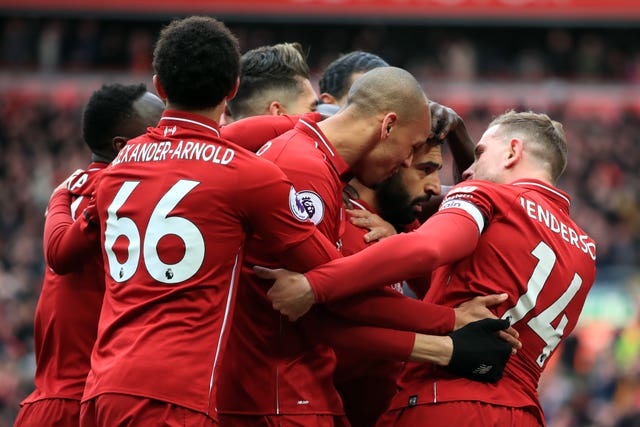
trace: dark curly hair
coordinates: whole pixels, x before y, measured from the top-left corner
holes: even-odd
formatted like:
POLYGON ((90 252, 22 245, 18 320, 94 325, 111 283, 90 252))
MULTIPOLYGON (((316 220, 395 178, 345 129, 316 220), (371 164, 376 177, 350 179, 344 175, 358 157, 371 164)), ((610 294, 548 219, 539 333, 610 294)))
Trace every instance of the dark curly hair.
POLYGON ((134 102, 144 95, 147 91, 146 85, 142 84, 124 85, 116 83, 104 85, 92 94, 84 109, 82 120, 82 135, 84 140, 94 154, 106 151, 112 150, 112 139, 118 132, 122 124, 127 120, 133 118, 136 114, 133 107, 134 102))
POLYGON ((355 51, 344 55, 333 61, 325 70, 319 81, 319 88, 321 93, 327 93, 338 99, 342 98, 348 93, 351 83, 350 79, 351 75, 357 72, 366 72, 376 68, 389 66, 389 64, 377 55, 371 53, 360 51, 355 51))
POLYGON ((196 110, 214 107, 221 103, 233 88, 239 74, 239 47, 237 39, 223 23, 211 17, 196 16, 173 21, 161 31, 154 51, 153 67, 159 81, 164 89, 168 102, 184 110, 196 110))

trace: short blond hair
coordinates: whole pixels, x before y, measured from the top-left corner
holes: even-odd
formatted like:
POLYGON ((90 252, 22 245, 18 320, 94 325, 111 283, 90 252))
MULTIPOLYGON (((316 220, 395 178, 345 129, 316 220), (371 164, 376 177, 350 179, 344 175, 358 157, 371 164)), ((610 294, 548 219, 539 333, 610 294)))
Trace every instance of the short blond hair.
POLYGON ((568 154, 566 137, 561 123, 553 120, 546 114, 529 111, 525 112, 518 112, 511 110, 495 118, 488 127, 499 125, 501 131, 522 136, 529 151, 546 168, 554 183, 560 177, 566 167, 568 154))

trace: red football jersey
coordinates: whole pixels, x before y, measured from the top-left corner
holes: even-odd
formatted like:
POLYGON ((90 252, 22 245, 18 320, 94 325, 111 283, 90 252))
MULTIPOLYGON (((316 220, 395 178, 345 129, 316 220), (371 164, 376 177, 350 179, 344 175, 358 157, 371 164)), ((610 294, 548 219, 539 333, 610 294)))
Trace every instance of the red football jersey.
MULTIPOLYGON (((47 398, 81 399, 87 375, 90 368, 90 357, 96 335, 98 320, 104 292, 104 279, 102 259, 99 246, 76 264, 75 271, 59 276, 48 265, 45 271, 42 287, 35 313, 34 332, 36 365, 35 382, 36 388, 22 403, 30 403, 47 398)), ((65 205, 68 221, 72 221, 83 212, 95 187, 95 181, 105 167, 106 163, 91 163, 86 170, 79 173, 68 183, 68 190, 71 194, 72 205, 65 205)), ((50 232, 56 225, 50 223, 52 216, 46 216, 45 233, 50 232)), ((56 201, 55 193, 50 204, 56 201)), ((49 236, 45 234, 44 241, 48 240, 49 236)))
POLYGON ((104 393, 130 394, 176 404, 217 417, 215 409, 219 366, 230 330, 239 271, 243 259, 245 239, 250 234, 259 235, 275 254, 286 252, 289 257, 280 263, 308 268, 321 260, 330 259, 333 248, 324 246, 290 182, 274 164, 220 137, 216 122, 196 114, 166 110, 158 126, 148 130, 146 134, 129 141, 101 177, 95 199, 100 224, 106 282, 106 292, 84 397, 88 399, 104 393), (319 242, 314 252, 297 250, 308 246, 309 242, 319 242))
POLYGON ((236 121, 220 128, 222 138, 235 143, 250 151, 255 152, 260 148, 268 141, 292 129, 296 124, 300 118, 304 117, 308 120, 314 122, 320 121, 323 117, 318 113, 313 112, 294 116, 283 115, 271 116, 273 115, 256 116, 236 121))
MULTIPOLYGON (((253 265, 276 267, 282 265, 273 256, 270 248, 258 239, 251 239, 248 243, 247 256, 238 293, 238 306, 243 308, 236 311, 233 321, 235 329, 242 332, 231 336, 220 379, 221 392, 218 407, 221 413, 250 414, 340 414, 342 409, 332 381, 335 358, 333 351, 326 345, 313 342, 299 328, 272 310, 271 304, 266 295, 272 281, 259 280, 250 270, 253 265), (246 384, 261 384, 260 393, 256 387, 247 387, 246 384)), ((268 142, 258 151, 258 155, 273 160, 287 175, 299 190, 297 195, 309 216, 318 227, 339 249, 342 245, 341 238, 344 230, 342 188, 347 177, 347 165, 311 118, 304 116, 293 130, 268 142)), ((424 303, 401 297, 394 291, 387 292, 383 290, 374 294, 357 297, 334 309, 341 315, 351 320, 368 322, 384 327, 425 332, 445 333, 451 331, 454 321, 453 309, 446 307, 427 307, 424 303)), ((369 346, 359 345, 369 341, 372 332, 383 336, 374 352, 389 355, 385 348, 405 348, 408 336, 403 334, 390 335, 387 331, 368 329, 361 335, 350 325, 344 324, 344 328, 354 332, 352 350, 369 351, 369 346)), ((325 328, 320 332, 317 327, 310 332, 329 339, 345 342, 344 334, 340 331, 331 332, 325 328)), ((265 118, 256 117, 243 120, 261 121, 265 118)))
MULTIPOLYGON (((259 239, 252 238, 248 241, 246 258, 242 271, 237 299, 238 308, 233 319, 233 326, 237 333, 230 336, 221 371, 218 408, 221 413, 266 414, 343 414, 342 405, 333 385, 333 373, 335 366, 335 355, 327 345, 309 344, 297 324, 290 322, 273 309, 266 295, 273 282, 258 279, 251 271, 253 264, 278 268, 282 264, 274 257, 271 248, 259 239)), ((277 164, 295 185, 300 199, 309 216, 321 231, 339 248, 342 224, 342 176, 349 168, 314 122, 302 118, 294 129, 268 142, 257 152, 260 156, 277 164)))
MULTIPOLYGON (((352 378, 362 376, 370 372, 373 365, 376 367, 377 374, 381 376, 392 375, 397 375, 397 368, 402 362, 384 361, 375 360, 360 353, 355 353, 338 350, 336 350, 338 361, 337 369, 335 375, 336 383, 349 380, 352 378), (389 370, 381 366, 387 364, 395 366, 389 370), (386 372, 379 372, 383 370, 386 372)), ((349 219, 348 213, 345 223, 345 230, 342 237, 343 247, 343 255, 348 256, 358 252, 375 243, 376 242, 365 242, 364 235, 370 230, 354 225, 349 219)), ((375 213, 373 209, 365 202, 359 199, 349 199, 354 209, 368 210, 375 213)), ((389 287, 402 295, 402 282, 397 282, 389 287)))
POLYGON ((561 191, 541 182, 532 180, 521 180, 508 185, 497 185, 481 181, 468 181, 455 186, 447 195, 436 215, 460 214, 470 216, 477 224, 482 233, 475 251, 469 256, 456 263, 438 268, 433 274, 431 287, 425 298, 427 301, 454 306, 474 296, 506 292, 509 296, 508 301, 495 308, 496 315, 510 320, 512 325, 519 333, 523 347, 508 362, 502 379, 497 384, 488 384, 455 377, 429 364, 408 364, 399 383, 401 391, 394 399, 391 408, 395 408, 446 401, 477 401, 513 407, 527 407, 538 415, 540 422, 545 423, 537 394, 538 380, 547 360, 563 339, 574 329, 588 292, 595 278, 595 243, 569 216, 570 198, 561 191))
MULTIPOLYGON (((334 379, 336 387, 343 401, 347 417, 353 426, 373 425, 378 416, 384 412, 396 390, 396 380, 403 366, 402 361, 384 360, 368 356, 359 351, 354 352, 338 348, 334 348, 337 358, 337 365, 334 379)), ((345 222, 345 231, 343 235, 343 255, 347 256, 358 252, 375 242, 365 242, 364 235, 370 230, 354 225, 349 219, 349 213, 345 222)), ((349 200, 353 208, 375 212, 364 200, 350 198, 349 200)), ((397 282, 390 287, 402 294, 402 283, 397 282)))

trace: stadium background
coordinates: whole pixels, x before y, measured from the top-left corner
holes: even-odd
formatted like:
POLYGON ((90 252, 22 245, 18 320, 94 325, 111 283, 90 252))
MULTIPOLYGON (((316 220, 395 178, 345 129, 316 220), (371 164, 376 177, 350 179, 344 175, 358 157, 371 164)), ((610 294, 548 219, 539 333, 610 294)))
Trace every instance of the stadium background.
MULTIPOLYGON (((394 65, 404 67, 419 78, 431 99, 453 107, 465 120, 473 138, 477 140, 491 118, 509 108, 541 110, 564 122, 570 146, 570 164, 559 186, 573 195, 572 215, 598 242, 598 276, 578 329, 549 367, 539 389, 550 427, 640 426, 640 174, 640 3, 636 0, 345 0, 181 0, 109 0, 28 0, 0 1, 0 427, 12 426, 20 401, 33 389, 33 316, 43 271, 42 241, 43 213, 52 189, 74 169, 86 166, 90 156, 80 137, 81 109, 91 91, 106 82, 142 82, 152 89, 150 64, 153 44, 161 27, 173 17, 205 13, 224 20, 239 38, 242 50, 284 41, 299 41, 306 49, 315 85, 324 67, 341 53, 359 49, 376 53, 394 65)), ((450 183, 450 169, 442 171, 444 183, 450 183)))

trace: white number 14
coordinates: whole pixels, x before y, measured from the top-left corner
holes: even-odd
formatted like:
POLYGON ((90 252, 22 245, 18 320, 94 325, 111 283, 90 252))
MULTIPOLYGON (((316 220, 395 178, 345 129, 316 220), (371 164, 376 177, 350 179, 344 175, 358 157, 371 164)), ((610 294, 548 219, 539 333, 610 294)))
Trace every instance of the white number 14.
MULTIPOLYGON (((530 319, 527 324, 546 344, 541 353, 536 360, 537 364, 542 368, 545 362, 561 341, 564 330, 568 322, 567 315, 563 314, 557 327, 553 327, 551 322, 558 317, 571 301, 578 291, 582 283, 582 278, 576 273, 566 291, 554 302, 536 316, 530 319)), ((503 314, 502 319, 509 319, 512 325, 519 321, 535 308, 539 295, 546 283, 556 262, 556 253, 545 243, 541 241, 531 253, 539 260, 528 282, 527 292, 520 297, 516 305, 503 314)))

